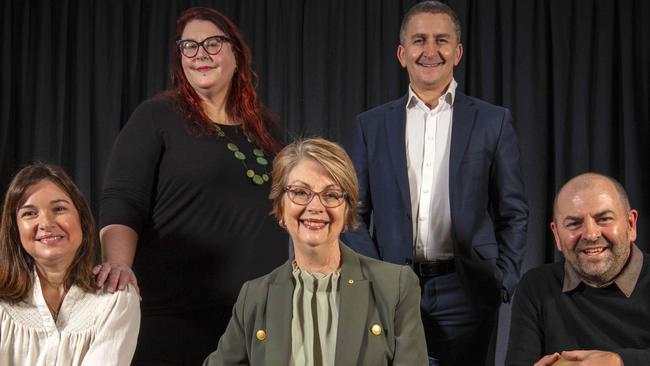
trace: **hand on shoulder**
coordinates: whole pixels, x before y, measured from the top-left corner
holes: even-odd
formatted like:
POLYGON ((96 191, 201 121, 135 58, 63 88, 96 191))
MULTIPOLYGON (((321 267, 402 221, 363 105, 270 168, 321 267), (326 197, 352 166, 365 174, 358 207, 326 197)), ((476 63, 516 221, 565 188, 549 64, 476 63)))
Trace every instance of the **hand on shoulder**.
POLYGON ((135 275, 131 268, 127 265, 121 263, 111 262, 105 262, 94 267, 92 272, 95 274, 98 287, 103 287, 105 291, 112 293, 117 290, 122 291, 126 289, 128 284, 132 285, 139 296, 140 292, 135 275))

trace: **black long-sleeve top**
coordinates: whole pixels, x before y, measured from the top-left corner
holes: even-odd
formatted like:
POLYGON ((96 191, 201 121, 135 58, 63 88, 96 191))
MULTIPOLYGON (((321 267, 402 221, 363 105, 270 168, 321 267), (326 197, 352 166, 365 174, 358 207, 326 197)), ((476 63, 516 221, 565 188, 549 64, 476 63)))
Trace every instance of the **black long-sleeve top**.
POLYGON ((265 274, 284 262, 288 256, 288 237, 269 214, 271 206, 268 196, 270 184, 257 185, 245 174, 248 167, 258 173, 271 172, 271 158, 267 157, 269 165, 265 168, 255 162, 254 145, 247 140, 241 127, 220 125, 227 137, 200 135, 190 129, 168 97, 158 97, 143 103, 134 112, 115 143, 106 174, 100 213, 100 228, 112 224, 122 224, 133 228, 139 236, 133 267, 142 293, 142 328, 135 360, 169 359, 184 364, 197 364, 214 349, 227 324, 231 309, 243 282, 265 274), (230 142, 235 144, 247 156, 243 164, 226 145, 230 142))
POLYGON ((557 352, 576 350, 600 350, 614 352, 621 356, 626 366, 650 366, 650 286, 649 257, 641 252, 635 252, 643 256, 642 268, 635 286, 629 298, 613 283, 607 287, 596 288, 581 284, 574 290, 563 292, 564 262, 544 265, 528 272, 522 278, 513 302, 510 337, 506 366, 531 366, 543 356, 557 352))

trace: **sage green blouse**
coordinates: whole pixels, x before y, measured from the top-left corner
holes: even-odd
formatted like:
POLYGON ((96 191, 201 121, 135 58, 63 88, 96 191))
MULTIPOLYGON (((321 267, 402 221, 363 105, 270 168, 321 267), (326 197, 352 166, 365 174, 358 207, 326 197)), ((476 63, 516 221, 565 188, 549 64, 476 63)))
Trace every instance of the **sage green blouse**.
POLYGON ((325 275, 318 273, 311 273, 301 270, 294 261, 292 273, 295 285, 293 295, 293 312, 291 330, 292 344, 290 366, 302 365, 309 366, 334 366, 339 314, 339 287, 340 271, 325 275))

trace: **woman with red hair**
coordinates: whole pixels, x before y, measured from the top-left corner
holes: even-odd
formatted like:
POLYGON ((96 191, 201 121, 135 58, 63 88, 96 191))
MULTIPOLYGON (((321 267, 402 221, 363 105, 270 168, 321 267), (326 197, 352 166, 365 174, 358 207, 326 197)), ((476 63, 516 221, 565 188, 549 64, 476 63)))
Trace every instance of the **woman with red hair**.
POLYGON ((100 230, 104 264, 95 268, 98 284, 112 290, 124 288, 129 282, 141 288, 142 323, 133 365, 198 365, 216 345, 226 326, 239 289, 245 281, 262 275, 286 260, 288 244, 286 236, 269 215, 271 208, 267 198, 272 158, 280 148, 269 114, 257 99, 250 51, 237 27, 224 15, 210 8, 196 7, 185 11, 177 21, 174 52, 171 67, 173 89, 140 105, 122 130, 114 146, 107 171, 101 203, 100 230))

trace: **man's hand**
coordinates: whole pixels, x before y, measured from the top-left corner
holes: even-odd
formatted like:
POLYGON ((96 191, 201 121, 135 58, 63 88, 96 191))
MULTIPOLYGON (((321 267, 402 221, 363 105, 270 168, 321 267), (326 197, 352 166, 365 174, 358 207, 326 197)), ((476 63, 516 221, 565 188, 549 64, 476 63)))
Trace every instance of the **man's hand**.
POLYGON ((127 284, 132 284, 139 296, 140 292, 135 275, 129 266, 121 263, 109 262, 105 262, 94 267, 92 272, 95 274, 98 287, 105 287, 105 290, 111 293, 115 292, 117 290, 122 291, 126 289, 127 284))
POLYGON ((576 350, 574 351, 566 351, 562 352, 561 357, 570 361, 575 361, 575 364, 581 366, 624 366, 623 362, 620 356, 616 353, 596 350, 576 350))
POLYGON ((559 358, 560 360, 560 355, 559 353, 555 353, 553 354, 544 356, 533 365, 534 366, 552 366, 559 358))

